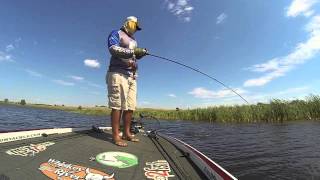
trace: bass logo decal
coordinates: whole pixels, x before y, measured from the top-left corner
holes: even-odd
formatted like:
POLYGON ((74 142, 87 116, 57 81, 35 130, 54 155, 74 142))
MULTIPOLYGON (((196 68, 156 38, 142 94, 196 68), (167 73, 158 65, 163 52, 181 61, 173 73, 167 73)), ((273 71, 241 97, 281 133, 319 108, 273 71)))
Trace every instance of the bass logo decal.
POLYGON ((6 151, 6 153, 10 155, 25 156, 34 156, 36 154, 46 150, 47 147, 56 144, 53 142, 43 142, 45 143, 35 144, 31 144, 27 146, 24 146, 12 149, 6 151))
POLYGON ((86 167, 82 166, 59 161, 54 159, 49 159, 48 162, 42 163, 39 168, 40 171, 45 175, 50 178, 54 180, 114 180, 114 173, 110 175, 100 171, 86 167))
POLYGON ((145 174, 145 175, 148 179, 159 180, 168 180, 169 177, 174 177, 175 175, 170 174, 171 170, 169 163, 165 160, 159 160, 151 162, 146 162, 146 166, 148 166, 144 168, 145 174))
POLYGON ((138 159, 135 155, 123 152, 103 152, 105 153, 101 153, 96 156, 96 161, 101 164, 105 165, 110 166, 121 168, 125 168, 133 166, 138 164, 138 159))

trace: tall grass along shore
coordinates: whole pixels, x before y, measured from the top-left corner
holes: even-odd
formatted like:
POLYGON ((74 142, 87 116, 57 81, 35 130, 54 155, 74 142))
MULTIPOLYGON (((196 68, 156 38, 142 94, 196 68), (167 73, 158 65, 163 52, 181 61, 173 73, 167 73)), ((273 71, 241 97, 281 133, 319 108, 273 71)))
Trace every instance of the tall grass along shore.
MULTIPOLYGON (((160 119, 173 120, 187 120, 198 121, 221 122, 276 122, 294 121, 303 120, 320 120, 320 96, 315 95, 311 95, 302 100, 293 100, 289 101, 276 99, 272 100, 268 103, 258 103, 254 105, 245 105, 223 106, 182 110, 164 110, 144 108, 135 110, 134 116, 138 118, 140 113, 160 119)), ((90 115, 101 115, 105 116, 110 115, 110 110, 106 107, 80 107, 82 106, 75 107, 40 105, 36 105, 24 105, 27 107, 37 107, 51 109, 61 110, 90 115)), ((0 102, 2 105, 5 102, 0 102)))

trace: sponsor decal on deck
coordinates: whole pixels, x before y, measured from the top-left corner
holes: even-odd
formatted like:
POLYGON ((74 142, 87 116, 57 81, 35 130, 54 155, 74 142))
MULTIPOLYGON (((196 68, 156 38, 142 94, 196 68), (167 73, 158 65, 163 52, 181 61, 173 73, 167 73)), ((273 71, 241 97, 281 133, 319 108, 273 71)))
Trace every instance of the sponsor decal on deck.
POLYGON ((49 142, 45 142, 37 144, 32 144, 25 146, 20 147, 12 149, 6 151, 6 153, 10 155, 25 156, 35 156, 35 154, 39 153, 46 150, 47 147, 56 144, 53 142, 47 141, 49 142))
POLYGON ((54 180, 114 180, 114 172, 110 175, 100 171, 86 167, 65 162, 62 162, 58 160, 53 159, 49 159, 48 162, 42 163, 39 168, 40 171, 45 175, 50 178, 54 180))
POLYGON ((0 143, 4 143, 14 141, 27 139, 31 138, 40 137, 43 135, 40 133, 32 133, 34 134, 23 135, 8 137, 0 138, 0 143))
POLYGON ((121 168, 125 168, 133 166, 138 164, 138 159, 135 155, 123 152, 105 152, 98 154, 96 157, 96 161, 101 164, 105 165, 110 166, 121 168))
POLYGON ((176 176, 172 174, 171 175, 171 169, 169 163, 165 160, 158 160, 156 161, 150 162, 146 162, 146 167, 144 168, 145 174, 145 175, 148 179, 159 180, 168 180, 168 178, 176 176))

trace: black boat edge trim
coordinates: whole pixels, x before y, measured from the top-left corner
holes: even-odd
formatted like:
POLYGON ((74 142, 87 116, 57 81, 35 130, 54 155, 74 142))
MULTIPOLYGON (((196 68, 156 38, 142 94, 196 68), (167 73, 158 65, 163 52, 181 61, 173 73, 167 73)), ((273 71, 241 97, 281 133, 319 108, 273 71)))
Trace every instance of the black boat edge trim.
POLYGON ((176 138, 166 135, 162 133, 157 133, 157 136, 161 137, 165 139, 169 142, 176 146, 177 148, 187 154, 193 163, 195 163, 200 169, 202 166, 202 172, 204 172, 208 179, 214 179, 233 180, 237 180, 237 178, 235 177, 222 167, 192 146, 176 138))

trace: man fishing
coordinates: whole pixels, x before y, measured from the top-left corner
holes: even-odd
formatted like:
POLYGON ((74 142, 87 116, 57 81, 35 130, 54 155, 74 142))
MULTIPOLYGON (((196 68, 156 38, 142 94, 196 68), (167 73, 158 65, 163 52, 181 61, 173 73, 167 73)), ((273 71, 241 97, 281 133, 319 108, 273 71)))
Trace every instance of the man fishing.
POLYGON ((125 147, 127 144, 124 140, 135 142, 140 141, 130 133, 130 128, 133 112, 136 108, 137 86, 136 77, 137 79, 137 59, 140 59, 148 53, 146 49, 137 47, 137 42, 134 37, 135 32, 141 30, 137 17, 131 16, 126 18, 124 23, 120 30, 113 30, 108 37, 108 49, 111 55, 110 63, 106 78, 108 86, 108 96, 109 106, 112 110, 111 114, 112 134, 114 143, 119 146, 125 147), (122 137, 122 141, 119 135, 119 132, 121 113, 124 120, 124 129, 122 137))

